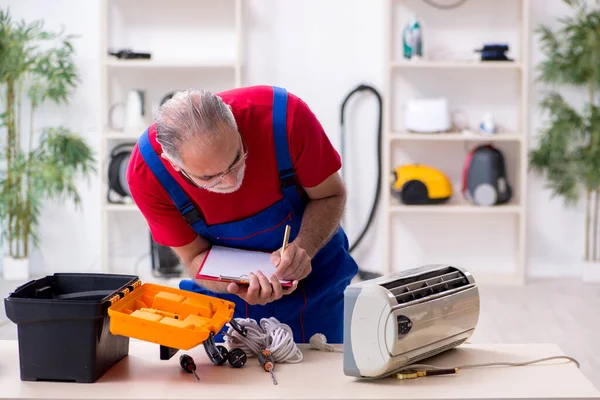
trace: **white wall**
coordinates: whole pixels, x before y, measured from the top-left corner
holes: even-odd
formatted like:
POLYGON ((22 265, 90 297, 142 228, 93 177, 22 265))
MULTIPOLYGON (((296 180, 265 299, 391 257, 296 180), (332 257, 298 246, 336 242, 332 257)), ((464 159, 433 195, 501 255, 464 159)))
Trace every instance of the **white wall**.
MULTIPOLYGON (((15 21, 24 18, 28 21, 44 18, 46 29, 59 30, 62 24, 69 32, 81 35, 77 42, 77 53, 76 60, 80 69, 82 83, 73 95, 69 108, 47 106, 37 112, 37 127, 64 124, 76 132, 81 132, 96 148, 99 144, 94 134, 98 121, 97 111, 99 94, 99 87, 98 83, 100 67, 98 57, 99 33, 97 19, 99 8, 99 1, 29 1, 2 1, 2 8, 8 6, 15 21)), ((40 239, 42 244, 40 249, 32 254, 32 269, 34 273, 44 273, 50 271, 64 271, 89 270, 98 264, 99 212, 100 208, 97 179, 90 184, 82 183, 80 187, 83 204, 83 212, 75 211, 73 207, 52 202, 47 203, 40 221, 41 227, 40 239)))
MULTIPOLYGON (((382 25, 385 15, 385 1, 361 0, 245 0, 246 69, 244 75, 244 84, 275 84, 283 86, 305 99, 320 119, 335 145, 339 148, 339 107, 344 96, 359 83, 367 83, 384 92, 386 43, 382 25)), ((81 132, 97 147, 101 143, 96 129, 101 122, 99 111, 100 35, 99 18, 100 4, 99 0, 5 0, 14 16, 29 19, 45 18, 48 28, 57 28, 63 23, 68 30, 81 36, 77 43, 77 60, 81 69, 83 83, 76 92, 70 108, 47 108, 39 116, 38 125, 62 122, 81 132)), ((84 204, 84 212, 75 211, 71 206, 48 203, 42 219, 42 247, 33 257, 34 272, 41 273, 98 269, 100 205, 99 186, 97 180, 89 186, 82 182, 81 188, 84 204)), ((534 275, 566 275, 576 273, 582 252, 583 218, 581 209, 565 210, 560 200, 550 201, 541 181, 532 176, 528 193, 528 272, 534 275)), ((376 168, 376 99, 369 94, 356 95, 347 110, 349 143, 347 149, 349 178, 348 230, 352 241, 366 219, 375 186, 376 168), (359 169, 356 162, 364 163, 359 169)), ((132 266, 148 251, 147 232, 140 215, 120 213, 114 216, 121 220, 116 229, 111 231, 111 251, 121 271, 132 271, 132 266)), ((532 0, 531 26, 552 21, 567 10, 560 0, 532 0)), ((380 258, 377 245, 383 238, 373 232, 365 240, 356 256, 360 264, 367 270, 377 270, 380 258)), ((532 129, 540 125, 535 103, 539 100, 532 86, 532 129)), ((541 59, 533 39, 530 56, 533 64, 541 59)), ((178 51, 178 43, 174 41, 169 45, 178 51)), ((491 90, 497 87, 492 79, 489 83, 491 90)), ((498 39, 482 37, 480 42, 498 39)), ((469 23, 468 15, 461 23, 469 23)))
MULTIPOLYGON (((531 187, 528 193, 529 227, 528 231, 530 274, 535 275, 557 276, 564 275, 580 275, 584 253, 585 233, 585 215, 584 196, 578 207, 565 208, 561 198, 551 199, 550 192, 545 189, 545 182, 535 176, 529 179, 531 187)), ((534 0, 532 13, 531 26, 539 24, 546 24, 557 27, 555 20, 571 12, 563 1, 554 1, 534 0)), ((536 91, 532 85, 530 102, 532 111, 531 124, 533 133, 542 127, 544 123, 536 106, 541 100, 539 87, 536 91)), ((530 63, 534 65, 542 61, 544 57, 536 46, 537 40, 531 43, 530 63)), ((566 89, 566 97, 574 106, 581 107, 583 97, 579 94, 566 89)))

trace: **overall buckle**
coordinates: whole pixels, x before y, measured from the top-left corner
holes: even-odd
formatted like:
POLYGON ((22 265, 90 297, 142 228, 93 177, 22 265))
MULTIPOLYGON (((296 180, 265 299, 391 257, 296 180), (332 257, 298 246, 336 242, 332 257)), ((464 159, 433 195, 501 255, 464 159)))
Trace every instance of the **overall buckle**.
POLYGON ((280 185, 282 189, 287 187, 296 185, 295 175, 293 169, 287 169, 289 170, 285 170, 280 173, 280 185))
POLYGON ((192 225, 201 219, 201 216, 198 210, 191 204, 189 204, 182 209, 181 212, 182 215, 189 225, 192 225))

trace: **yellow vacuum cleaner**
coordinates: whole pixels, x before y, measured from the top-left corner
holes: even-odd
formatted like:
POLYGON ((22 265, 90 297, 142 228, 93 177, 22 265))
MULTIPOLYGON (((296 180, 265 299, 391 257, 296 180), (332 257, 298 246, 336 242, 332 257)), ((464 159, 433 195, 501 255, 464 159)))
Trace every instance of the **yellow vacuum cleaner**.
POLYGON ((452 185, 447 177, 440 171, 430 166, 418 164, 407 164, 395 168, 392 172, 392 183, 391 187, 393 195, 400 199, 401 202, 408 205, 418 205, 439 204, 447 202, 451 197, 453 193, 452 185))

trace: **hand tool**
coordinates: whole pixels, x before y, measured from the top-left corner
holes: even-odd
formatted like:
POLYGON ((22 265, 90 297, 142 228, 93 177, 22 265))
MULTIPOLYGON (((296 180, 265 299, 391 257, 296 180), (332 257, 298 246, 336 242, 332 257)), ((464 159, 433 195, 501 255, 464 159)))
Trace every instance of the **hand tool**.
POLYGON ((270 373, 273 381, 273 384, 276 385, 278 384, 275 378, 273 373, 274 365, 274 360, 271 352, 267 350, 264 350, 257 354, 258 361, 259 363, 265 370, 266 371, 270 373))
POLYGON ((184 354, 180 356, 180 364, 184 371, 188 372, 189 373, 193 373, 197 380, 200 381, 200 380, 196 372, 196 365, 192 357, 186 354, 184 354))
POLYGON ((458 368, 447 368, 445 369, 438 369, 418 371, 414 370, 408 370, 401 373, 395 374, 396 378, 401 380, 408 379, 415 379, 420 377, 440 375, 453 374, 458 373, 458 368))

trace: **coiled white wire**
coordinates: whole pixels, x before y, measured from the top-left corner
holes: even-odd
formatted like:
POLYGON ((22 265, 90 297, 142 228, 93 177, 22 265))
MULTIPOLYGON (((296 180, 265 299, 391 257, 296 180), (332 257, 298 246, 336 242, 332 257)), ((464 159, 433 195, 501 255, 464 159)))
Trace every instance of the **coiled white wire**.
POLYGON ((236 347, 242 349, 249 357, 255 356, 263 350, 269 350, 272 354, 273 358, 276 363, 300 363, 303 359, 303 354, 294 342, 292 329, 286 324, 284 324, 273 317, 261 319, 259 324, 253 319, 248 318, 244 319, 240 318, 235 319, 237 323, 246 329, 247 335, 243 336, 228 324, 229 328, 225 335, 225 344, 230 348, 236 347))

